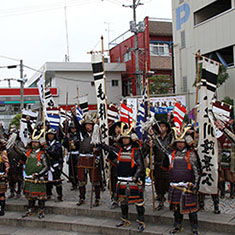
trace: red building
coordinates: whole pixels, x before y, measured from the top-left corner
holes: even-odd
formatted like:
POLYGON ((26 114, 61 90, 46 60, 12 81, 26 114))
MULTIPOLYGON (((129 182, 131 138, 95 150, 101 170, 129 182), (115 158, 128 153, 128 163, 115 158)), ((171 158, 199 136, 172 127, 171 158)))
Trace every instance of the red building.
MULTIPOLYGON (((172 63, 172 51, 171 49, 173 44, 172 41, 172 22, 147 17, 144 19, 145 25, 145 31, 142 33, 138 33, 138 45, 139 49, 138 53, 139 61, 139 70, 145 72, 147 67, 148 71, 153 71, 155 75, 167 75, 165 79, 172 79, 172 85, 174 84, 173 80, 172 63)), ((122 72, 122 85, 123 83, 122 92, 123 96, 133 95, 137 95, 136 88, 136 77, 135 54, 134 47, 135 49, 135 44, 134 40, 135 38, 134 34, 130 35, 130 30, 117 38, 110 43, 111 46, 115 45, 110 51, 110 58, 111 62, 119 62, 126 63, 126 72, 122 72)))

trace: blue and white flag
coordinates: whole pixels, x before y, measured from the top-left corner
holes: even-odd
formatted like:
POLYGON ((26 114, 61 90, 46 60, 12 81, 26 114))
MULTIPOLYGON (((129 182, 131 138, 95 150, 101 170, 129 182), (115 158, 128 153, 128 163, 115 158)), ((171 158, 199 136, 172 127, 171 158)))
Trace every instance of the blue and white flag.
POLYGON ((49 121, 50 125, 50 127, 56 130, 57 132, 60 122, 60 116, 58 114, 54 114, 48 113, 47 116, 47 120, 49 121))
POLYGON ((155 108, 151 106, 150 107, 150 113, 148 117, 148 105, 144 104, 146 103, 141 103, 139 106, 139 108, 137 114, 137 118, 136 129, 135 127, 138 136, 140 140, 146 138, 146 135, 144 130, 143 129, 143 125, 147 120, 149 118, 154 118, 155 110, 155 108))
POLYGON ((83 118, 83 113, 81 109, 77 106, 76 109, 76 114, 78 122, 80 123, 83 118))

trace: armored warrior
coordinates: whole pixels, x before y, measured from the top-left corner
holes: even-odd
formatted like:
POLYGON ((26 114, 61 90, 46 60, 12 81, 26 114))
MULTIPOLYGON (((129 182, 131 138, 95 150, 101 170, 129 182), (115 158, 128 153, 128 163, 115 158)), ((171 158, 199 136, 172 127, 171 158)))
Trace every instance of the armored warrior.
POLYGON ((49 197, 50 198, 52 194, 52 189, 54 185, 56 187, 57 197, 57 201, 63 201, 62 184, 61 173, 63 166, 63 162, 62 147, 56 137, 56 130, 54 129, 50 129, 47 131, 46 138, 47 146, 45 150, 50 162, 50 169, 48 173, 48 183, 46 184, 47 194, 47 198, 49 197))
POLYGON ((9 165, 7 154, 7 153, 5 149, 5 141, 2 139, 0 139, 0 216, 3 216, 5 213, 5 194, 7 190, 7 184, 6 180, 8 175, 8 171, 10 166, 9 165))
POLYGON ((78 173, 77 164, 79 153, 80 139, 80 135, 76 128, 74 124, 74 122, 71 122, 69 126, 68 132, 66 136, 65 134, 63 145, 66 149, 67 147, 68 154, 67 163, 69 167, 69 176, 71 183, 72 181, 72 186, 71 190, 75 190, 77 188, 78 180, 78 173))
POLYGON ((10 165, 10 168, 8 174, 9 186, 10 190, 10 194, 8 198, 13 198, 15 195, 15 191, 16 193, 16 198, 20 198, 23 184, 23 168, 19 161, 22 157, 16 150, 15 152, 15 145, 19 148, 24 148, 24 145, 19 136, 19 134, 15 126, 11 125, 9 132, 9 136, 6 147, 7 149, 7 153, 10 165), (16 186, 18 186, 17 191, 16 190, 16 186))
MULTIPOLYGON (((112 192, 111 199, 112 202, 111 209, 114 209, 118 207, 118 204, 116 200, 115 199, 116 188, 117 180, 117 156, 115 153, 111 152, 110 152, 107 158, 107 159, 110 163, 110 171, 111 189, 111 194, 112 192)), ((118 138, 121 133, 121 123, 123 123, 119 121, 117 122, 116 122, 110 127, 109 132, 109 137, 110 137, 109 141, 109 145, 112 146, 118 146, 118 138)), ((127 129, 127 126, 126 127, 127 129)))
POLYGON ((168 151, 170 145, 172 140, 171 129, 169 124, 167 121, 167 116, 163 116, 155 115, 155 120, 156 118, 157 122, 153 127, 153 131, 154 133, 152 136, 153 141, 149 142, 151 143, 153 147, 154 161, 154 181, 155 189, 159 203, 157 210, 161 210, 164 207, 165 195, 168 190, 169 186, 169 175, 168 171, 169 163, 166 151, 168 151))
POLYGON ((187 213, 189 214, 189 218, 192 229, 192 234, 199 234, 198 229, 198 223, 197 212, 198 210, 197 195, 199 175, 200 170, 198 161, 196 155, 193 150, 189 150, 185 135, 186 131, 180 136, 175 135, 174 146, 174 150, 170 159, 169 174, 169 179, 170 185, 168 195, 168 199, 170 206, 170 210, 174 211, 174 227, 170 233, 175 234, 182 231, 183 229, 182 227, 183 215, 187 213))
POLYGON ((229 181, 231 186, 230 197, 232 199, 234 198, 234 194, 235 188, 234 189, 235 179, 235 136, 234 131, 232 125, 230 128, 226 128, 223 124, 223 123, 218 120, 215 122, 216 126, 225 134, 218 139, 222 146, 222 158, 221 162, 220 183, 221 197, 223 198, 225 195, 225 179, 229 181))
POLYGON ((100 170, 100 153, 97 151, 94 152, 94 146, 91 142, 92 132, 93 134, 94 122, 90 115, 86 115, 81 126, 76 117, 76 111, 72 110, 74 118, 74 122, 76 126, 77 130, 80 134, 80 141, 79 156, 77 165, 78 171, 78 179, 79 185, 80 199, 77 205, 79 206, 86 203, 85 200, 86 192, 87 176, 88 172, 89 174, 90 181, 94 187, 95 191, 95 201, 94 206, 99 206, 100 204, 101 173, 100 170))
MULTIPOLYGON (((39 140, 42 135, 44 130, 42 129, 39 135, 35 136, 35 130, 32 136, 32 140, 28 146, 28 150, 26 154, 24 154, 24 158, 22 158, 21 163, 25 165, 25 175, 26 173, 24 191, 25 196, 28 201, 28 209, 26 213, 23 217, 30 216, 34 215, 35 204, 38 199, 38 207, 39 205, 38 216, 40 218, 42 218, 46 215, 44 214, 46 195, 46 182, 44 178, 45 174, 49 171, 49 164, 48 159, 39 140)), ((18 152, 22 152, 22 150, 18 149, 18 152)))
POLYGON ((122 214, 120 223, 115 226, 120 227, 125 227, 130 225, 131 223, 128 219, 128 204, 135 204, 137 212, 138 219, 137 220, 138 226, 138 230, 142 232, 145 228, 144 217, 144 191, 143 182, 140 180, 145 172, 144 169, 143 161, 141 156, 141 152, 139 148, 135 148, 134 143, 132 139, 131 129, 124 131, 124 123, 122 123, 121 132, 118 139, 120 146, 108 146, 104 144, 101 144, 101 147, 107 151, 115 153, 117 156, 117 181, 115 198, 117 202, 120 202, 121 206, 121 212, 122 214))

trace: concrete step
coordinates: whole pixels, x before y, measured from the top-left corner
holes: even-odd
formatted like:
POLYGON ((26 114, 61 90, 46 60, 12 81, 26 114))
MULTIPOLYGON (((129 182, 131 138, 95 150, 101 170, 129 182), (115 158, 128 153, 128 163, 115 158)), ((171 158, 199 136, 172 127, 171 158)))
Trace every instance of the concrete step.
MULTIPOLYGON (((32 232, 36 229, 53 230, 60 231, 73 232, 93 234, 116 235, 120 234, 125 235, 135 235, 139 233, 137 229, 137 223, 133 221, 131 226, 126 228, 116 228, 115 226, 120 220, 116 219, 101 217, 90 217, 82 215, 75 216, 61 215, 51 214, 47 214, 45 218, 41 219, 38 219, 37 216, 22 218, 22 212, 7 212, 5 216, 0 217, 0 224, 7 226, 23 227, 32 228, 32 232)), ((171 226, 165 225, 146 223, 146 228, 143 234, 148 235, 164 235, 169 234, 169 230, 171 229, 171 226)), ((205 230, 200 230, 201 235, 212 235, 219 234, 217 235, 226 234, 232 234, 230 233, 216 233, 211 231, 205 230)), ((191 234, 190 229, 187 225, 182 233, 187 235, 191 234)))
MULTIPOLYGON (((64 217, 69 216, 75 217, 79 216, 97 219, 98 218, 102 218, 102 220, 109 220, 113 219, 118 221, 120 217, 120 208, 113 210, 107 208, 102 206, 90 209, 88 204, 79 207, 73 202, 67 202, 55 203, 50 201, 46 203, 46 214, 55 215, 64 217)), ((232 215, 224 215, 226 214, 215 215, 214 213, 202 211, 198 213, 200 230, 210 231, 214 232, 235 234, 235 217, 232 215)), ((151 224, 164 226, 171 227, 173 223, 173 213, 166 209, 159 211, 153 211, 151 207, 146 207, 145 219, 146 223, 151 224)), ((24 213, 25 209, 26 202, 21 201, 7 201, 7 211, 12 212, 19 212, 24 213)), ((135 221, 136 219, 136 212, 134 206, 130 206, 129 216, 130 214, 130 220, 135 221)), ((188 216, 186 214, 184 217, 184 224, 187 225, 189 224, 188 216)))

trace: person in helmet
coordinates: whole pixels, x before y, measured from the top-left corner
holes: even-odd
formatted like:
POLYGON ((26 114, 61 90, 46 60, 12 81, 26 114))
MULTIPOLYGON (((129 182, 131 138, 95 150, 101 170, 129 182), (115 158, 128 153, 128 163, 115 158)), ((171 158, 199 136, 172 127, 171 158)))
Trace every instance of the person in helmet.
POLYGON ((0 140, 0 216, 3 216, 5 213, 5 194, 7 190, 7 181, 6 181, 8 173, 9 167, 9 163, 6 150, 5 149, 5 141, 1 139, 0 140))
POLYGON ((56 130, 51 128, 47 131, 46 136, 46 141, 47 145, 46 149, 46 153, 49 159, 50 165, 50 169, 48 172, 48 183, 46 184, 47 192, 47 198, 50 199, 52 195, 52 190, 54 185, 56 188, 57 196, 57 200, 58 202, 63 201, 62 185, 61 172, 63 167, 63 163, 62 146, 57 140, 56 136, 57 132, 56 130))
POLYGON ((68 157, 66 161, 68 165, 69 169, 69 176, 71 183, 72 181, 72 186, 71 190, 76 190, 78 183, 78 174, 77 163, 79 154, 80 138, 79 132, 77 130, 74 124, 74 122, 71 122, 69 125, 68 132, 65 136, 64 138, 63 145, 67 150, 68 152, 68 157))
POLYGON ((17 152, 16 153, 15 146, 22 149, 24 148, 24 145, 20 137, 15 125, 11 125, 10 127, 7 144, 6 146, 7 150, 8 160, 9 158, 10 168, 8 174, 9 186, 10 190, 10 194, 7 199, 9 199, 14 197, 16 192, 16 198, 20 198, 23 184, 23 168, 22 164, 18 163, 21 158, 21 154, 17 152))
POLYGON ((121 133, 118 138, 119 146, 108 146, 104 144, 101 144, 101 148, 105 149, 106 151, 113 152, 118 156, 117 161, 117 181, 115 198, 117 202, 121 203, 121 222, 115 226, 120 227, 125 227, 130 226, 131 222, 129 220, 128 216, 128 212, 129 204, 135 204, 137 212, 138 219, 137 220, 138 225, 138 229, 141 233, 145 229, 144 216, 145 209, 144 208, 144 192, 143 183, 141 180, 144 171, 145 172, 140 149, 135 147, 135 137, 133 140, 133 134, 131 133, 131 129, 124 130, 124 123, 122 123, 121 129, 121 133))
POLYGON ((94 185, 95 197, 95 201, 94 206, 98 207, 101 203, 100 199, 101 183, 101 175, 100 162, 101 160, 99 151, 94 153, 94 149, 95 145, 91 144, 91 139, 94 127, 94 118, 90 115, 85 115, 82 124, 79 123, 76 116, 76 110, 72 109, 73 117, 77 130, 80 134, 81 137, 79 151, 79 156, 77 165, 80 197, 79 201, 76 205, 80 206, 86 203, 85 199, 86 197, 86 187, 88 175, 89 173, 90 182, 94 185))
POLYGON ((164 206, 164 201, 166 200, 165 195, 167 193, 169 186, 169 179, 168 168, 169 164, 167 154, 163 151, 163 147, 167 152, 168 150, 172 140, 172 136, 171 129, 169 123, 167 119, 167 114, 155 114, 155 118, 157 122, 157 123, 153 125, 152 135, 153 139, 150 141, 150 145, 151 145, 153 149, 154 163, 154 181, 155 191, 157 195, 157 199, 159 200, 159 204, 157 208, 157 210, 161 210, 164 206))
POLYGON ((200 165, 198 161, 197 157, 194 151, 189 149, 188 141, 189 137, 185 135, 186 132, 180 136, 175 133, 173 148, 174 150, 169 160, 169 180, 170 184, 168 194, 168 201, 170 205, 170 210, 174 212, 174 226, 170 233, 171 234, 175 234, 183 230, 182 223, 184 214, 189 214, 189 218, 193 235, 199 235, 198 228, 198 219, 197 215, 198 207, 198 201, 197 194, 199 183, 199 175, 200 171, 199 167, 200 165), (187 190, 183 194, 183 189, 187 190))
POLYGON ((45 214, 44 212, 45 208, 45 200, 47 199, 46 190, 46 184, 45 177, 49 169, 49 161, 44 151, 44 147, 40 144, 40 138, 43 134, 43 129, 38 136, 36 134, 36 130, 34 130, 31 141, 28 145, 28 149, 27 153, 23 152, 22 149, 15 147, 16 151, 22 154, 22 158, 20 162, 25 165, 25 175, 26 173, 24 188, 24 192, 25 196, 28 201, 28 208, 26 212, 22 217, 33 216, 35 212, 36 208, 35 207, 36 201, 38 201, 38 218, 44 218, 45 214))

